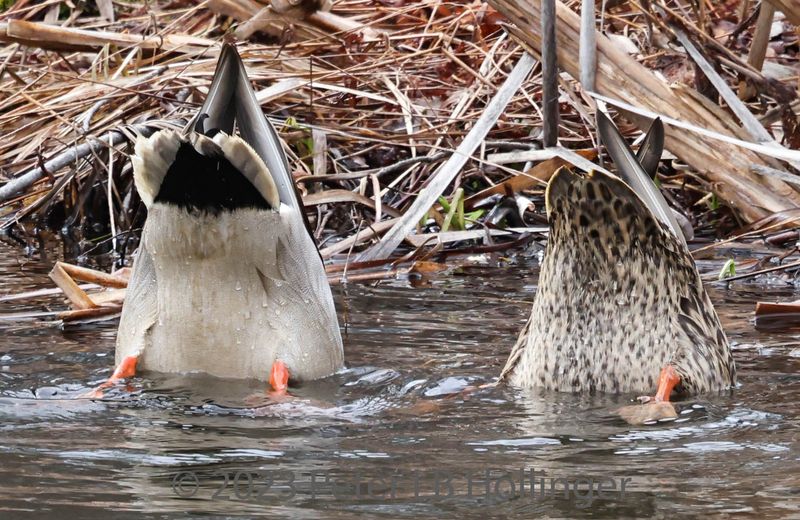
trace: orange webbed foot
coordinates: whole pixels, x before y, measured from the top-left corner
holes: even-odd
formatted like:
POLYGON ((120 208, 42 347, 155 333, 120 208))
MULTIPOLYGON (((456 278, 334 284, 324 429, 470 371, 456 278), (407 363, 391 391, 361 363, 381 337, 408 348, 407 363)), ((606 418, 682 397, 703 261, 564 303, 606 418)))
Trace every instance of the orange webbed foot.
POLYGON ((270 375, 269 381, 271 389, 270 394, 272 396, 283 396, 288 394, 289 371, 285 363, 280 360, 276 360, 273 364, 270 375))
POLYGON ((272 368, 269 373, 269 387, 266 394, 260 393, 250 395, 244 398, 245 404, 257 408, 293 399, 289 392, 289 370, 283 361, 277 360, 272 364, 272 368))
POLYGON ((81 395, 80 398, 101 398, 105 396, 103 390, 112 386, 124 379, 135 376, 138 356, 133 355, 125 358, 115 370, 108 380, 100 385, 95 389, 81 395))
POLYGON ((269 387, 266 393, 259 393, 253 394, 245 398, 244 402, 249 406, 257 408, 289 400, 293 398, 288 392, 289 371, 284 361, 276 360, 273 364, 270 371, 269 382, 269 387))
POLYGON ((634 425, 640 425, 654 422, 672 420, 678 417, 677 412, 669 400, 671 392, 680 381, 680 377, 673 366, 667 365, 660 373, 658 389, 655 396, 651 398, 649 396, 641 398, 642 404, 627 406, 620 408, 617 412, 627 423, 634 425))

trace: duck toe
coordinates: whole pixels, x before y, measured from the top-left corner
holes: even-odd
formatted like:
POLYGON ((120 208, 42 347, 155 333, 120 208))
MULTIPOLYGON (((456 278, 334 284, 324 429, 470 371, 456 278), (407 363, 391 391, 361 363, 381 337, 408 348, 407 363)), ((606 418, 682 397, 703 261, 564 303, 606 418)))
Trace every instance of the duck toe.
POLYGON ((646 403, 627 406, 620 408, 617 412, 626 422, 632 425, 640 425, 677 419, 678 414, 673 405, 667 401, 658 401, 652 400, 646 403))

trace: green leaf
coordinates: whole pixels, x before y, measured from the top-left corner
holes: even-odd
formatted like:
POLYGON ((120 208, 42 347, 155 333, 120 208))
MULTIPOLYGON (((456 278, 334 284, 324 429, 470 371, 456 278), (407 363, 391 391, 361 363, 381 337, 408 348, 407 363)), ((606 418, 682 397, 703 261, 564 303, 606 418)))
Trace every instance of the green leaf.
POLYGON ((715 193, 712 193, 712 195, 708 203, 709 207, 712 211, 718 210, 720 207, 720 203, 715 193))
POLYGON ((734 276, 735 276, 735 263, 733 259, 728 259, 722 268, 717 279, 722 280, 734 276))
POLYGON ((466 213, 464 216, 466 221, 476 221, 482 217, 485 213, 487 211, 483 209, 479 209, 471 212, 466 213))
MULTIPOLYGON (((463 188, 458 188, 455 193, 447 211, 447 213, 443 223, 441 231, 444 232, 448 231, 453 222, 453 218, 460 203, 463 213, 463 198, 464 192, 463 188)), ((457 219, 453 228, 459 229, 459 225, 457 219)))
POLYGON ((420 220, 418 224, 419 228, 424 228, 426 225, 428 220, 431 218, 430 211, 429 211, 423 215, 420 220))
POLYGON ((313 139, 309 137, 310 138, 303 138, 298 141, 298 149, 300 152, 301 157, 307 158, 308 157, 313 156, 313 139))
POLYGON ((456 211, 456 222, 460 230, 466 229, 465 215, 464 200, 465 202, 464 192, 463 188, 459 188, 456 195, 458 199, 456 211))
POLYGON ((443 209, 446 214, 450 211, 450 205, 446 199, 442 196, 439 196, 438 200, 443 209))

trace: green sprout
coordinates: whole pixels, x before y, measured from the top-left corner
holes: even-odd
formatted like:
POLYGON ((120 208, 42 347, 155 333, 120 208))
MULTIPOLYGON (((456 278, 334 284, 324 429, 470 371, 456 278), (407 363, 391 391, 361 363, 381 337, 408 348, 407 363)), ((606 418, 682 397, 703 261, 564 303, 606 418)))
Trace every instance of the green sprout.
POLYGON ((728 259, 722 268, 717 279, 722 280, 731 277, 735 276, 735 263, 733 259, 728 259))
POLYGON ((716 193, 712 193, 712 195, 708 203, 709 207, 712 211, 716 211, 720 208, 720 204, 719 200, 716 195, 716 193))
POLYGON ((443 203, 442 206, 446 210, 446 214, 441 231, 444 232, 448 231, 452 224, 454 229, 463 230, 464 226, 463 201, 464 189, 459 187, 456 191, 450 204, 443 203), (457 211, 460 206, 460 216, 456 216, 457 211), (456 218, 455 222, 453 222, 454 215, 456 218))

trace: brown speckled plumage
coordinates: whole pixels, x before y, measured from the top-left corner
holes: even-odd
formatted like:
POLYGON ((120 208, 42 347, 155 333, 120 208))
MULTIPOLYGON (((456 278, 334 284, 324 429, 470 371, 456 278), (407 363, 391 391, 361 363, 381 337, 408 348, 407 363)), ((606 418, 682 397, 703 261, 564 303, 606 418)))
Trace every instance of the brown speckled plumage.
POLYGON ((515 386, 577 392, 652 393, 656 389, 660 370, 668 363, 675 367, 681 380, 678 390, 689 394, 726 389, 735 382, 735 369, 728 342, 687 248, 672 232, 656 219, 629 186, 619 179, 597 171, 585 176, 563 169, 555 174, 547 189, 550 235, 530 318, 521 334, 501 375, 515 386))

